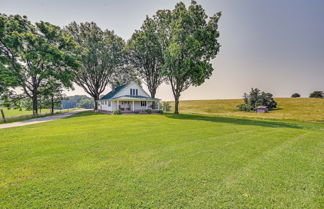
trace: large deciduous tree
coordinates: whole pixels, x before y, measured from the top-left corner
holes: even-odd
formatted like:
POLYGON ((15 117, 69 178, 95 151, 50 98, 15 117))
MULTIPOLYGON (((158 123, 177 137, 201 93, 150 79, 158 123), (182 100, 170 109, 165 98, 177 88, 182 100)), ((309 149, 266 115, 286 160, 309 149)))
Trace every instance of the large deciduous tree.
POLYGON ((128 44, 127 50, 129 54, 129 58, 130 64, 134 67, 138 74, 143 80, 147 86, 149 91, 152 98, 155 98, 156 92, 158 87, 162 84, 164 77, 162 74, 162 67, 163 63, 162 48, 161 44, 159 41, 159 35, 157 29, 157 23, 152 18, 146 17, 146 18, 141 28, 134 33, 128 44))
POLYGON ((157 23, 160 42, 163 48, 163 74, 167 77, 172 89, 175 100, 175 113, 178 114, 179 99, 182 92, 192 86, 199 86, 212 75, 213 69, 212 65, 210 61, 215 58, 219 51, 220 45, 218 42, 219 33, 218 28, 218 22, 221 16, 220 11, 209 18, 208 17, 201 5, 199 5, 193 0, 187 9, 183 2, 178 3, 172 11, 168 10, 162 10, 158 11, 154 18, 157 23))
POLYGON ((97 110, 97 101, 102 93, 104 92, 107 86, 112 80, 116 69, 120 69, 124 62, 124 54, 123 50, 125 45, 124 41, 112 31, 106 30, 104 31, 93 22, 89 23, 89 22, 78 24, 73 22, 66 27, 67 31, 73 36, 79 47, 76 52, 79 56, 81 65, 78 69, 74 71, 74 82, 83 88, 95 101, 95 110, 97 110))
POLYGON ((71 86, 71 80, 70 69, 76 67, 77 63, 73 55, 72 55, 66 50, 73 47, 72 39, 66 36, 59 27, 46 22, 41 22, 33 24, 24 16, 14 15, 16 16, 0 14, 0 56, 4 63, 5 68, 14 75, 17 83, 16 86, 21 88, 26 96, 32 99, 33 107, 33 115, 38 116, 38 107, 39 87, 45 83, 50 76, 60 81, 67 86, 71 86))

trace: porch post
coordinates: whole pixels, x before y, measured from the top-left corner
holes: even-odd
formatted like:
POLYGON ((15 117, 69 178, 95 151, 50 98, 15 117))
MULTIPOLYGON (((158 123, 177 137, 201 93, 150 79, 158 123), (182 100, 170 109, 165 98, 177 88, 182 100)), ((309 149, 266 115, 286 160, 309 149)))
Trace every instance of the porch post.
POLYGON ((145 99, 146 103, 144 104, 146 104, 145 108, 147 109, 148 105, 148 101, 146 100, 145 99))
POLYGON ((117 110, 119 110, 119 100, 117 100, 117 110))
POLYGON ((159 110, 160 110, 159 106, 159 102, 157 102, 158 111, 159 110))
POLYGON ((132 102, 133 109, 133 113, 135 111, 134 104, 134 99, 132 102))

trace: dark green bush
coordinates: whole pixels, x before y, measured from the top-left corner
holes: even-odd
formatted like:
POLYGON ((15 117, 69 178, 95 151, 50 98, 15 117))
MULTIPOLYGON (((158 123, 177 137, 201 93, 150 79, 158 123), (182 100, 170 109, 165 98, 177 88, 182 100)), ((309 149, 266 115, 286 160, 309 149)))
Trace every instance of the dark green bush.
POLYGON ((298 98, 302 96, 298 93, 294 93, 294 95, 293 93, 291 97, 294 98, 298 98))
POLYGON ((163 110, 159 110, 158 112, 159 114, 163 114, 164 113, 163 110))
POLYGON ((152 112, 152 109, 146 109, 145 111, 147 112, 145 113, 152 114, 153 110, 152 112))
POLYGON ((114 115, 118 115, 122 114, 121 110, 117 110, 113 111, 113 113, 114 115))
POLYGON ((324 92, 322 91, 315 91, 311 93, 309 97, 312 98, 324 98, 324 92))

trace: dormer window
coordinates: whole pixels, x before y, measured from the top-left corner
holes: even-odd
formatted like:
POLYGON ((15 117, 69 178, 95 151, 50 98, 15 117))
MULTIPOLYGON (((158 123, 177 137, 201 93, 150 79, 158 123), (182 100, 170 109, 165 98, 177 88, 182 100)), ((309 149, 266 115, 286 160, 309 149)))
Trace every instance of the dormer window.
POLYGON ((130 89, 130 95, 133 96, 138 96, 138 89, 130 89))

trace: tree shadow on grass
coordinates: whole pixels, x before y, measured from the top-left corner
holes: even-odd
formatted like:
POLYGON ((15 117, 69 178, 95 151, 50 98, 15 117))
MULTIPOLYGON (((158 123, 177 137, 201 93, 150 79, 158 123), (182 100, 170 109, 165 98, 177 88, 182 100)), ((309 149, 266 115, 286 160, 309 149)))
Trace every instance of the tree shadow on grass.
POLYGON ((263 120, 246 119, 242 118, 233 118, 229 117, 211 116, 204 115, 188 114, 180 114, 178 115, 169 113, 164 115, 166 116, 166 117, 174 119, 189 120, 195 120, 212 122, 223 123, 233 124, 240 125, 257 126, 275 128, 286 128, 303 129, 303 127, 296 124, 291 124, 293 123, 275 121, 263 120))
POLYGON ((102 113, 93 112, 95 111, 91 110, 89 111, 76 113, 67 117, 61 119, 67 119, 74 118, 83 117, 96 115, 100 115, 102 113))

